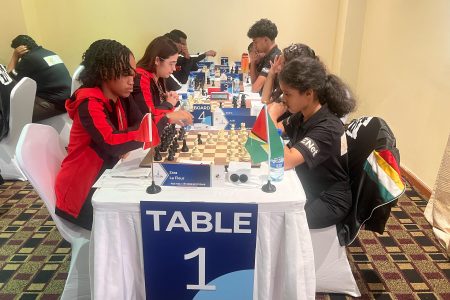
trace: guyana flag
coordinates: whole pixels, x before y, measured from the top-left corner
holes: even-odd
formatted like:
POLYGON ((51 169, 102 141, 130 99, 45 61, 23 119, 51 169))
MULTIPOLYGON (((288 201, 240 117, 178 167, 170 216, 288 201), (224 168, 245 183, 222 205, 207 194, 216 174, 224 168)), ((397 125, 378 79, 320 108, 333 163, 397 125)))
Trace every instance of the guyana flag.
POLYGON ((284 154, 283 143, 282 143, 276 127, 272 120, 267 113, 266 107, 263 107, 260 112, 256 120, 249 136, 245 145, 245 147, 249 153, 254 163, 259 163, 263 161, 268 161, 269 155, 273 158, 282 157, 284 154))

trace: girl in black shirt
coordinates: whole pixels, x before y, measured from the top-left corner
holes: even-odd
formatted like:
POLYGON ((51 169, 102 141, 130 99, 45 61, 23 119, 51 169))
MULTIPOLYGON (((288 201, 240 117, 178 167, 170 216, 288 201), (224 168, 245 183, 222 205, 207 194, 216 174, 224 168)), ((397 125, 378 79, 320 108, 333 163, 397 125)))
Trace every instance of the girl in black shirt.
POLYGON ((304 57, 290 61, 279 73, 280 87, 283 93, 283 103, 272 103, 269 107, 269 113, 274 122, 287 110, 293 114, 288 118, 276 124, 291 140, 284 150, 285 162, 285 169, 295 168, 304 188, 307 199, 305 207, 309 228, 322 228, 334 225, 343 220, 349 212, 352 202, 348 169, 346 139, 343 125, 339 118, 353 110, 355 106, 355 100, 351 95, 347 86, 335 75, 327 74, 325 66, 319 61, 308 57, 304 57))

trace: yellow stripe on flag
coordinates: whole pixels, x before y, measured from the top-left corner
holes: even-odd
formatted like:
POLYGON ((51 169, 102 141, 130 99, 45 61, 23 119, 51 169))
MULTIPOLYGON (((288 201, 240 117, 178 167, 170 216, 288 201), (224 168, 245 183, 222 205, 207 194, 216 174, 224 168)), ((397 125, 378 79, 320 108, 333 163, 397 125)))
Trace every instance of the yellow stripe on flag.
POLYGON ((378 164, 388 176, 389 176, 399 189, 403 190, 405 187, 399 175, 395 169, 391 166, 381 157, 377 151, 374 151, 375 158, 378 164))

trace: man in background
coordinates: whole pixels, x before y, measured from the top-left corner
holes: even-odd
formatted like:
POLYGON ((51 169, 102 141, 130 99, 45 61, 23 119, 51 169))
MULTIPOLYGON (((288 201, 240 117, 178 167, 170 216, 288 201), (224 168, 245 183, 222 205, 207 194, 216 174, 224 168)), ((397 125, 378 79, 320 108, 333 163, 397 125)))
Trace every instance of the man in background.
POLYGON ((184 85, 188 80, 189 74, 192 71, 197 71, 198 67, 197 63, 205 58, 209 56, 212 57, 216 56, 216 51, 212 50, 207 51, 199 55, 190 55, 187 44, 187 35, 179 29, 175 29, 165 35, 175 42, 178 48, 179 52, 179 56, 177 61, 176 70, 173 74, 176 80, 171 77, 166 82, 168 90, 177 90, 181 87, 176 81, 184 85))
POLYGON ((42 46, 37 45, 33 39, 27 35, 20 35, 12 40, 11 46, 14 50, 9 64, 7 70, 13 79, 18 81, 24 77, 28 77, 36 81, 37 87, 36 96, 34 105, 32 121, 36 122, 66 112, 64 105, 66 99, 70 98, 71 82, 71 77, 66 67, 60 57, 53 52, 43 48, 42 46))
POLYGON ((253 40, 253 46, 256 51, 250 52, 250 62, 259 61, 256 63, 250 63, 250 76, 252 84, 252 92, 261 92, 270 68, 275 57, 282 53, 275 43, 275 39, 278 33, 276 25, 268 19, 261 19, 251 26, 247 34, 247 36, 253 40), (264 55, 263 57, 256 57, 255 54, 264 55))

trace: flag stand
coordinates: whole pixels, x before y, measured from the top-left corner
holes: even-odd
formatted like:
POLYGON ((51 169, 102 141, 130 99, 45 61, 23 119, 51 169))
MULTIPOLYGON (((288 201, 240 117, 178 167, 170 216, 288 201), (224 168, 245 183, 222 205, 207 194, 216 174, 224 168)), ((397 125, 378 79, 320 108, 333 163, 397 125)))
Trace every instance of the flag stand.
POLYGON ((155 184, 154 177, 154 172, 153 157, 154 153, 153 152, 154 148, 152 146, 150 150, 151 156, 151 169, 152 183, 151 185, 147 187, 146 192, 149 194, 156 194, 160 192, 162 190, 160 186, 155 184))
POLYGON ((267 183, 262 186, 261 190, 267 193, 272 193, 276 191, 276 186, 271 183, 269 178, 267 182, 267 183))
POLYGON ((155 184, 154 177, 154 148, 152 144, 152 118, 151 113, 147 113, 148 123, 148 139, 150 143, 150 149, 151 169, 151 173, 152 183, 151 185, 147 187, 146 192, 149 194, 156 194, 162 191, 160 186, 155 184))

